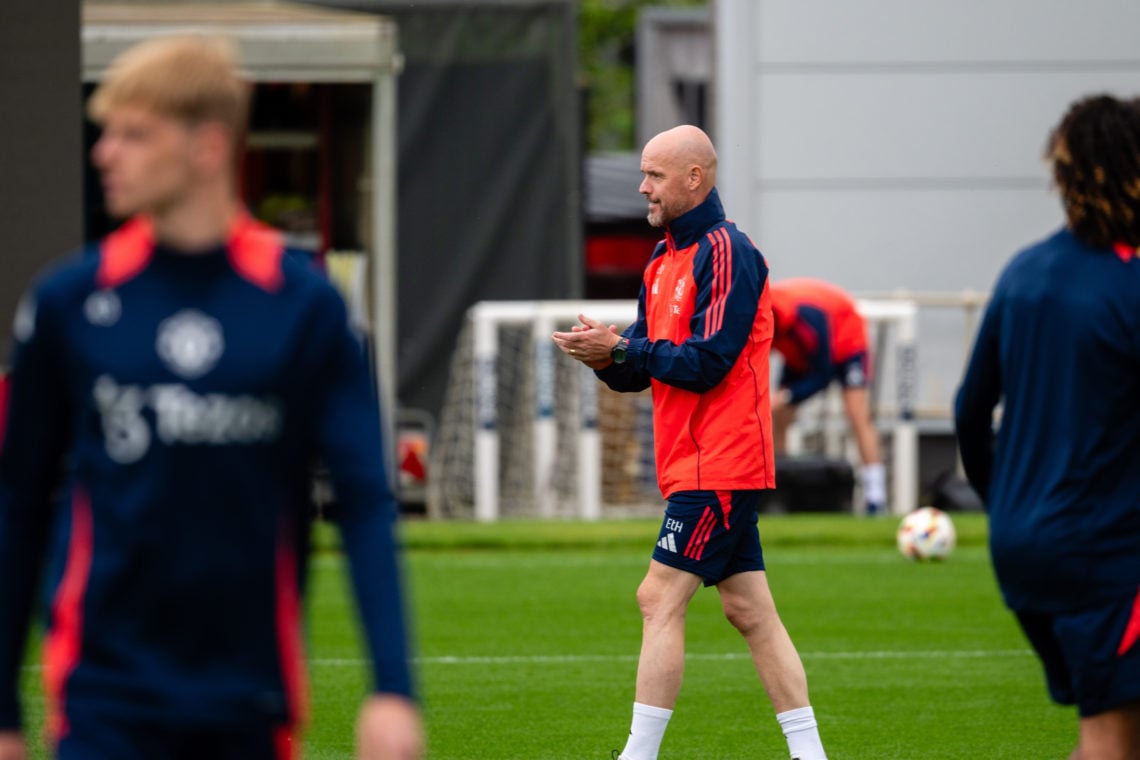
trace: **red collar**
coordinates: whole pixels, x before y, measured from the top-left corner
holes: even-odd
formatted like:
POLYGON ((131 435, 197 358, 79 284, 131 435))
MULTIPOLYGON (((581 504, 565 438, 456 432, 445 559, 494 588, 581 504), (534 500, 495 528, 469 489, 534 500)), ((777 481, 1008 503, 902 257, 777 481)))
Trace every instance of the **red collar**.
MULTIPOLYGON (((242 211, 235 219, 229 231, 226 246, 231 263, 242 277, 268 291, 278 290, 283 283, 280 261, 285 248, 279 234, 271 228, 254 219, 248 212, 242 211)), ((98 278, 100 287, 116 287, 141 272, 150 261, 155 242, 153 224, 150 219, 140 216, 129 220, 104 240, 98 278)))
POLYGON ((1113 249, 1119 258, 1126 263, 1135 258, 1140 257, 1140 251, 1136 248, 1127 244, 1127 243, 1120 242, 1113 245, 1113 249))

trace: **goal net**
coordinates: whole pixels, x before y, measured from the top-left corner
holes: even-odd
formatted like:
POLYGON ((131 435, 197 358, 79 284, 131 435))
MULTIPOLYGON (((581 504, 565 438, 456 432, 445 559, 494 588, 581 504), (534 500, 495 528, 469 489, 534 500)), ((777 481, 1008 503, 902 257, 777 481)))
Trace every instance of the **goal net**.
MULTIPOLYGON (((636 318, 636 301, 598 301, 481 302, 470 309, 453 354, 446 393, 431 451, 427 497, 428 516, 489 521, 505 517, 576 517, 588 519, 659 512, 662 502, 654 468, 651 393, 615 393, 597 380, 592 371, 557 350, 550 337, 555 330, 569 330, 581 312, 622 329, 636 318)), ((890 432, 892 490, 895 504, 911 504, 917 487, 917 444, 913 420, 914 388, 914 329, 918 307, 907 301, 860 301, 860 310, 868 320, 876 355, 873 393, 878 419, 890 432)), ((789 444, 803 448, 805 441, 834 437, 835 426, 826 413, 807 410, 789 444)))

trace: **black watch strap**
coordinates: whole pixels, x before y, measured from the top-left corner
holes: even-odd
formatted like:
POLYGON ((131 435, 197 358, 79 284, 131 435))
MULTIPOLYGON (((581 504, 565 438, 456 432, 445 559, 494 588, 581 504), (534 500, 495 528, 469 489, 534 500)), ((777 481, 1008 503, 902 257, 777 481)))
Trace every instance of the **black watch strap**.
POLYGON ((629 339, 622 337, 611 349, 611 357, 615 363, 623 363, 626 361, 629 344, 629 339))

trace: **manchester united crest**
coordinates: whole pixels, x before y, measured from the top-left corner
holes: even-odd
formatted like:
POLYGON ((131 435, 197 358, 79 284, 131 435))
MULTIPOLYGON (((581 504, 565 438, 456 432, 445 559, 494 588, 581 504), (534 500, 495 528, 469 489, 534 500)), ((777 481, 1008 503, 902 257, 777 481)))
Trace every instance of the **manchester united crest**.
POLYGON ((164 320, 158 326, 156 347, 158 354, 169 370, 183 378, 191 380, 203 376, 213 368, 224 351, 224 342, 221 324, 213 317, 193 309, 185 309, 164 320))

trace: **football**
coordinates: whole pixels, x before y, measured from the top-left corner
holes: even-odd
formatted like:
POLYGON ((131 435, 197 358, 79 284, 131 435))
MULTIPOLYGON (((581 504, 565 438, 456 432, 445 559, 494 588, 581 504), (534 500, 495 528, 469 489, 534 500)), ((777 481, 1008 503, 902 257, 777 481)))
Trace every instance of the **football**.
POLYGON ((896 537, 898 549, 903 556, 911 560, 942 560, 949 556, 956 544, 956 531, 948 514, 936 508, 927 506, 916 509, 904 517, 898 528, 896 537))

